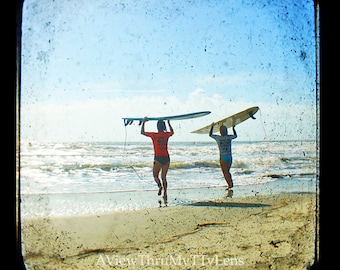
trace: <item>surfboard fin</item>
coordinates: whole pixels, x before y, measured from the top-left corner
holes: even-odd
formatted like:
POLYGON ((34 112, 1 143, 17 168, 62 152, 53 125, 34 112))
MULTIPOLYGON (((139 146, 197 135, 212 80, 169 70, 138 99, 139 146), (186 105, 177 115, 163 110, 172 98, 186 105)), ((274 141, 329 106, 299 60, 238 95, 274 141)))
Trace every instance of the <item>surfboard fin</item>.
POLYGON ((249 115, 252 119, 256 119, 251 111, 250 113, 249 111, 249 115))
POLYGON ((130 125, 133 123, 133 120, 130 120, 124 119, 124 124, 125 126, 130 125))

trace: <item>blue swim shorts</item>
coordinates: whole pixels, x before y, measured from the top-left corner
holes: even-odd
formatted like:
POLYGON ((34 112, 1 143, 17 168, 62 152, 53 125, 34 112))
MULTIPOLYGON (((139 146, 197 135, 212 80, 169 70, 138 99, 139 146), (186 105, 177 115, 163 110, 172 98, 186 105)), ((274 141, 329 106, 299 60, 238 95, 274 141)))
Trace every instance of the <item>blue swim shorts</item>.
POLYGON ((222 160, 227 163, 232 163, 232 156, 220 156, 221 160, 222 160))

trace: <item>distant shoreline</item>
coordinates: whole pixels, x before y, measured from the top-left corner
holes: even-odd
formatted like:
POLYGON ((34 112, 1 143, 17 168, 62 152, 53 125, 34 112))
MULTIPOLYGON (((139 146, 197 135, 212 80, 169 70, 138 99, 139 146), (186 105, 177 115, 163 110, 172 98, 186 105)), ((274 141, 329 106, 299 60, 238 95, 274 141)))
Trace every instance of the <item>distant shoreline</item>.
MULTIPOLYGON (((98 140, 90 141, 38 141, 30 140, 24 139, 26 140, 20 140, 20 143, 27 144, 41 143, 64 144, 62 143, 70 144, 75 143, 73 144, 82 143, 87 144, 96 143, 111 144, 116 143, 122 145, 127 144, 125 143, 134 144, 147 144, 145 145, 151 144, 151 142, 143 140, 139 141, 96 141, 98 140)), ((278 143, 285 142, 318 142, 317 138, 313 139, 302 139, 280 140, 269 140, 271 139, 265 140, 242 140, 238 139, 233 141, 233 143, 253 143, 274 142, 280 142, 278 143)), ((210 139, 208 135, 209 134, 206 135, 208 140, 194 140, 182 141, 178 141, 174 138, 171 138, 171 141, 169 141, 169 145, 171 143, 201 143, 205 144, 208 143, 216 144, 216 142, 210 139)), ((196 135, 201 137, 204 135, 196 135)))

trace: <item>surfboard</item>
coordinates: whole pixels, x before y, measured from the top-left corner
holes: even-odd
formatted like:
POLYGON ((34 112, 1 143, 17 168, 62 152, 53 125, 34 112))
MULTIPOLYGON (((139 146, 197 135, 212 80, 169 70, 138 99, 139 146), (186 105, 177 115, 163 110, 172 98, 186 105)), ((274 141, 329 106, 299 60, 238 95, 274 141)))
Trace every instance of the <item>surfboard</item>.
MULTIPOLYGON (((202 112, 197 112, 185 114, 177 115, 166 116, 156 117, 147 117, 147 121, 169 120, 182 120, 195 118, 200 117, 207 115, 211 113, 210 111, 200 111, 202 112)), ((125 126, 130 125, 134 122, 132 121, 139 121, 139 124, 140 126, 143 120, 143 117, 131 117, 125 118, 127 117, 121 119, 125 120, 124 121, 124 124, 125 126)))
MULTIPOLYGON (((216 124, 214 127, 214 132, 219 130, 220 126, 224 125, 228 128, 235 126, 250 118, 255 119, 256 119, 254 116, 255 114, 259 109, 260 108, 255 106, 247 109, 243 111, 237 113, 228 117, 227 117, 215 122, 216 124)), ((204 127, 191 132, 191 133, 204 134, 209 134, 211 128, 211 124, 204 127)))

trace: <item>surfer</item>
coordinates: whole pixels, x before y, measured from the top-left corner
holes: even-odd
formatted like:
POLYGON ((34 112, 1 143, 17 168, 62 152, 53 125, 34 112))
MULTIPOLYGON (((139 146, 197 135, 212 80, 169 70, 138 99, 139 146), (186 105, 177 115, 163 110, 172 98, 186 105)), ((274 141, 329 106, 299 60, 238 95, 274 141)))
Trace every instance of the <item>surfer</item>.
POLYGON ((174 133, 173 129, 170 123, 170 120, 167 121, 169 126, 170 132, 166 132, 166 125, 164 121, 160 119, 157 123, 158 132, 145 132, 145 122, 147 121, 147 117, 144 117, 142 123, 141 130, 141 134, 151 138, 153 143, 154 152, 153 175, 154 179, 158 186, 159 190, 157 195, 162 195, 162 189, 164 188, 163 196, 166 200, 167 196, 167 180, 166 178, 170 163, 170 157, 168 151, 168 141, 169 137, 173 135, 174 133), (161 171, 161 175, 162 183, 158 176, 161 171))
POLYGON ((223 124, 220 128, 220 134, 222 135, 214 135, 213 133, 213 129, 215 125, 214 121, 211 125, 211 130, 210 128, 209 136, 216 140, 217 143, 219 148, 220 158, 220 166, 223 173, 225 179, 228 185, 228 189, 232 189, 233 185, 232 177, 229 170, 232 164, 232 160, 231 141, 236 138, 237 138, 237 134, 235 128, 235 126, 232 127, 233 133, 233 135, 228 135, 228 130, 223 124))

